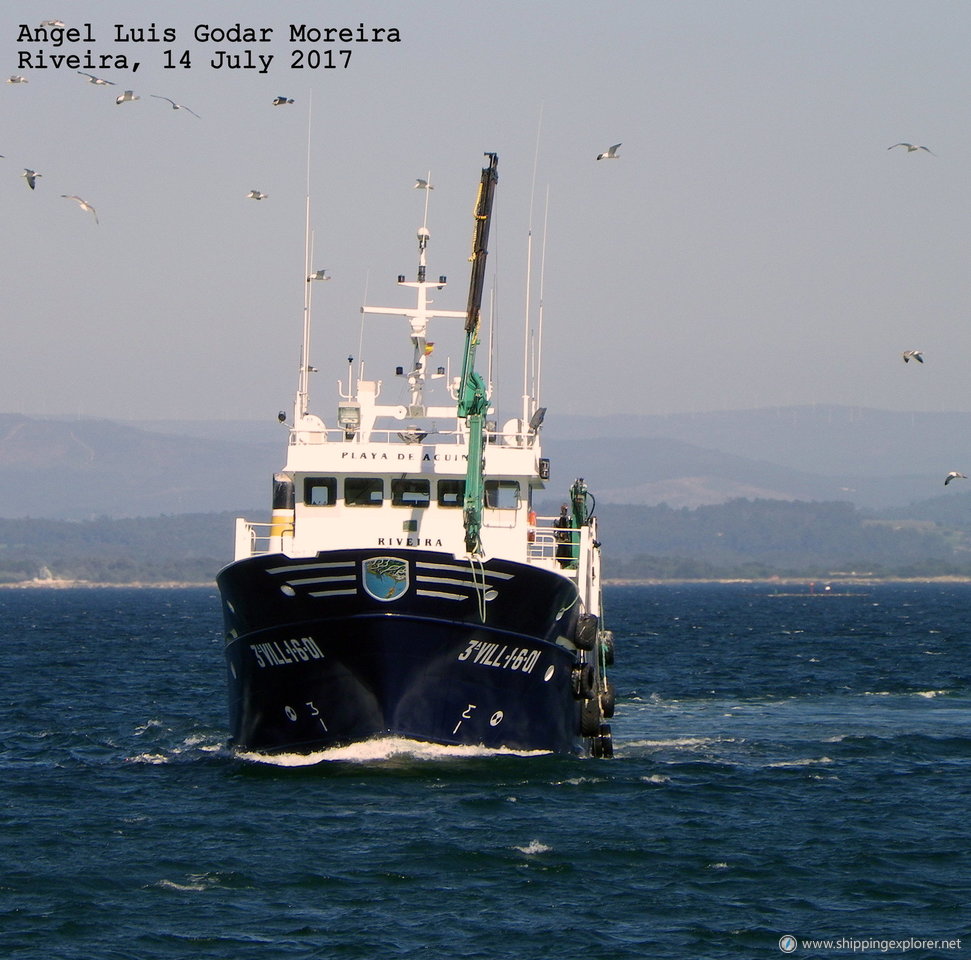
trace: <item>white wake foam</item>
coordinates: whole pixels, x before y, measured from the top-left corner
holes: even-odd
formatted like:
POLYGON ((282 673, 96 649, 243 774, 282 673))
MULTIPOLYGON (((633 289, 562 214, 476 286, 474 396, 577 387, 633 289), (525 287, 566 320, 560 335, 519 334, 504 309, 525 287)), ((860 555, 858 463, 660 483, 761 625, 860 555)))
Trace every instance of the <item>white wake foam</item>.
POLYGON ((549 751, 518 751, 507 748, 488 748, 484 746, 435 744, 398 737, 384 737, 306 754, 291 753, 271 754, 247 751, 237 751, 235 755, 243 760, 287 767, 309 766, 334 761, 370 763, 399 759, 427 760, 481 758, 497 756, 509 756, 526 757, 548 755, 549 751))

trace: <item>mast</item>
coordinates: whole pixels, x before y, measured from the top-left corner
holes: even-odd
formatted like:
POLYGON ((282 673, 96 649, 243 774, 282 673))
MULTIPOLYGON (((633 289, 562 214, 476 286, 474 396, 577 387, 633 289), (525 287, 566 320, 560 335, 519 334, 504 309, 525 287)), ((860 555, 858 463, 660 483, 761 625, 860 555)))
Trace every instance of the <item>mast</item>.
MULTIPOLYGON (((543 114, 543 105, 541 102, 537 128, 530 193, 526 259, 526 279, 523 333, 524 338, 523 349, 522 423, 528 423, 537 402, 536 381, 537 348, 534 339, 531 317, 532 276, 533 262, 532 248, 533 244, 533 220, 537 170, 543 114)), ((539 293, 542 302, 542 286, 539 293)))
POLYGON ((547 186, 544 216, 542 249, 540 263, 538 319, 536 345, 534 364, 532 400, 532 408, 529 412, 531 417, 535 412, 541 399, 542 355, 543 351, 544 290, 545 286, 545 269, 548 231, 549 197, 549 189, 547 186))
POLYGON ((466 337, 462 371, 459 385, 457 415, 466 421, 468 436, 468 457, 463 515, 466 549, 471 554, 481 554, 481 526, 484 496, 483 463, 483 446, 484 418, 488 409, 487 387, 482 377, 474 368, 476 348, 478 344, 482 295, 484 287, 488 237, 497 175, 498 157, 496 153, 486 153, 490 164, 482 170, 474 212, 474 223, 471 259, 472 266, 465 329, 466 337))
POLYGON ((306 162, 305 218, 304 253, 304 274, 305 278, 302 335, 297 391, 294 406, 293 422, 295 428, 309 413, 309 375, 315 368, 310 364, 312 285, 314 281, 331 279, 325 270, 312 271, 313 247, 314 235, 311 229, 311 123, 312 103, 308 103, 307 151, 306 162))
MULTIPOLYGON (((417 231, 418 253, 417 279, 409 282, 402 273, 397 278, 398 286, 414 288, 416 292, 416 306, 412 308, 379 307, 366 305, 361 308, 362 315, 406 316, 410 324, 412 344, 414 348, 412 366, 406 375, 404 368, 398 368, 399 375, 406 376, 409 387, 409 403, 407 411, 409 417, 424 417, 427 413, 423 389, 429 376, 429 359, 435 344, 426 338, 429 320, 440 318, 466 318, 466 313, 459 311, 438 310, 432 308, 433 300, 429 298, 429 289, 440 290, 445 287, 447 279, 444 275, 430 280, 427 271, 427 249, 430 238, 430 232, 427 226, 428 214, 428 190, 433 189, 429 180, 420 181, 415 185, 425 190, 424 209, 422 225, 417 231)), ((445 375, 443 369, 438 373, 431 373, 432 379, 445 375)))

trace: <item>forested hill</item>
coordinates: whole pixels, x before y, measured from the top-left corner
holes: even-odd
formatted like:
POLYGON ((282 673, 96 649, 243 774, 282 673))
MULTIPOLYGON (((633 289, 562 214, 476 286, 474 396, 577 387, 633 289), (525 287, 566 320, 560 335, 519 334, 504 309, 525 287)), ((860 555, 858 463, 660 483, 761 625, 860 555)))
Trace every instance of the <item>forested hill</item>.
POLYGON ((605 576, 628 579, 799 576, 824 577, 836 571, 866 573, 884 577, 901 576, 971 575, 971 524, 966 519, 943 523, 914 516, 887 518, 864 514, 850 504, 768 500, 736 500, 716 506, 676 509, 665 507, 625 507, 609 504, 598 509, 605 554, 605 576))
MULTIPOLYGON (((549 417, 543 429, 543 453, 551 461, 550 497, 563 496, 575 477, 584 477, 600 503, 694 508, 736 500, 847 501, 867 510, 891 509, 943 492, 943 476, 955 469, 971 474, 960 439, 971 432, 971 414, 910 414, 837 408, 793 408, 785 410, 745 411, 663 417, 549 417)), ((266 422, 189 421, 136 424, 73 418, 40 418, 0 413, 0 518, 36 517, 80 521, 102 516, 131 517, 232 510, 269 502, 272 474, 282 466, 288 436, 274 413, 266 422)))
POLYGON ((211 582, 219 569, 233 559, 234 513, 210 513, 127 519, 101 518, 80 522, 41 519, 0 519, 0 582, 55 578, 115 583, 150 582, 211 582))
MULTIPOLYGON (((597 509, 605 557, 604 576, 618 579, 798 576, 824 578, 837 571, 899 576, 971 575, 971 494, 956 494, 946 515, 935 519, 932 506, 914 507, 910 515, 878 516, 864 513, 848 503, 740 499, 714 506, 683 508, 604 505, 597 509)), ((234 513, 207 513, 148 518, 65 521, 35 519, 0 519, 0 583, 50 577, 116 583, 173 581, 207 583, 232 559, 234 513)))

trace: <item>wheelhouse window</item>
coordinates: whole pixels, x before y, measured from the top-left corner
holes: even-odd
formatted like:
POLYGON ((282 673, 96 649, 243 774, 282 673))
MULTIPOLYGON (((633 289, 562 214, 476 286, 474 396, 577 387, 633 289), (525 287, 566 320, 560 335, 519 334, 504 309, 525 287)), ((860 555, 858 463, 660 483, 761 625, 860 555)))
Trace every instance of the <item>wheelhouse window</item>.
POLYGON ((382 478, 378 477, 347 477, 344 482, 344 498, 346 506, 380 506, 384 498, 384 487, 382 478))
POLYGON ((426 479, 402 479, 393 479, 391 485, 392 502, 393 506, 402 506, 416 508, 425 508, 429 506, 430 500, 430 482, 426 479))
POLYGON ((492 509, 517 509, 519 505, 519 499, 520 485, 518 481, 510 480, 488 480, 485 484, 485 506, 492 509))
POLYGON ((465 480, 450 480, 444 479, 437 482, 437 501, 439 506, 444 507, 462 507, 464 504, 465 488, 465 480))
POLYGON ((305 477, 304 482, 304 504, 311 506, 332 506, 337 500, 337 481, 335 477, 305 477))

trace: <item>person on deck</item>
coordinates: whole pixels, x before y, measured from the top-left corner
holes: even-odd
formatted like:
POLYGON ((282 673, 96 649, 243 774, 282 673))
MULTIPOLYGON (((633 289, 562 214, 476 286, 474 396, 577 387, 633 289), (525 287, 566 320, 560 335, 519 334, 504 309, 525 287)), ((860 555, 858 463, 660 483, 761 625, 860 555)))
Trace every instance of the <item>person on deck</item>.
POLYGON ((556 557, 561 566, 568 566, 573 559, 572 540, 572 533, 568 532, 572 526, 568 511, 568 504, 561 504, 561 514, 554 523, 556 530, 554 534, 556 542, 556 557))

